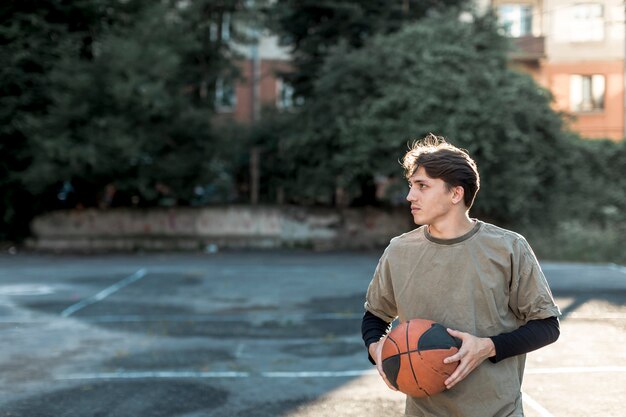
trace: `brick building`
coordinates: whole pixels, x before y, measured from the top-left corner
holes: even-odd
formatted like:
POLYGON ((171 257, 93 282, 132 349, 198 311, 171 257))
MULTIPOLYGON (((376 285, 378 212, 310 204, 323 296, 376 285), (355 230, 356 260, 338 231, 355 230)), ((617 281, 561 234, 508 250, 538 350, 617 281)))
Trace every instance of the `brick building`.
MULTIPOLYGON (((532 75, 537 82, 552 92, 554 99, 554 109, 574 117, 566 118, 570 128, 587 138, 608 138, 621 141, 626 135, 624 82, 625 34, 625 13, 623 0, 476 0, 479 8, 493 7, 497 12, 505 34, 510 36, 516 48, 511 54, 511 65, 532 75)), ((238 62, 243 78, 235 83, 217 81, 216 106, 221 117, 243 122, 251 122, 258 120, 262 106, 274 106, 280 109, 293 106, 293 89, 279 77, 278 73, 290 69, 288 48, 279 48, 276 37, 263 33, 257 45, 238 46, 238 51, 245 57, 238 62)))
POLYGON ((554 97, 554 109, 574 116, 568 121, 571 129, 588 138, 608 138, 621 141, 625 136, 624 77, 625 39, 624 3, 619 0, 491 0, 490 5, 496 9, 505 33, 511 37, 517 48, 511 57, 513 65, 530 73, 536 81, 551 91, 554 97))
POLYGON ((218 80, 216 87, 216 109, 220 118, 230 118, 241 123, 250 123, 259 119, 263 106, 272 106, 279 109, 287 109, 293 106, 293 89, 279 75, 290 69, 290 58, 287 49, 279 46, 276 37, 262 33, 257 44, 243 45, 234 45, 237 51, 243 58, 237 61, 241 77, 235 82, 224 80, 218 80))

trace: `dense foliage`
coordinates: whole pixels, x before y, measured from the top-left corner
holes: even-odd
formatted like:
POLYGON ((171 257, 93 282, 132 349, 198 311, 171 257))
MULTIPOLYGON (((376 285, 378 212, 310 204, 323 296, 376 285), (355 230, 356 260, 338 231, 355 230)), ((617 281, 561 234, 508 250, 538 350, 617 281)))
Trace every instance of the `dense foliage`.
POLYGON ((424 19, 395 34, 376 37, 359 50, 351 50, 343 43, 331 53, 315 84, 315 93, 301 116, 306 125, 288 141, 289 153, 298 182, 294 184, 292 196, 300 190, 304 198, 316 195, 322 198, 330 196, 336 187, 344 187, 357 197, 367 188, 364 182, 376 176, 402 176, 400 168, 393 162, 400 158, 410 142, 432 132, 446 137, 455 144, 467 149, 477 159, 483 176, 482 189, 476 208, 481 214, 502 220, 528 219, 543 208, 552 191, 559 168, 557 161, 565 145, 561 131, 561 117, 550 109, 550 95, 535 84, 531 78, 508 68, 506 56, 508 45, 506 39, 498 35, 493 17, 489 16, 463 23, 450 13, 424 19))
POLYGON ((561 154, 557 162, 559 166, 559 175, 556 189, 550 203, 545 205, 545 212, 539 216, 540 222, 536 225, 521 225, 520 229, 531 239, 537 251, 548 258, 584 261, 604 262, 608 261, 626 264, 626 184, 626 179, 623 174, 626 170, 626 140, 617 143, 606 140, 586 140, 574 137, 568 141, 566 151, 561 154))
POLYGON ((268 13, 268 23, 279 36, 283 44, 291 48, 293 64, 296 70, 290 74, 286 74, 294 86, 298 96, 308 98, 313 94, 314 84, 327 57, 334 46, 344 43, 352 49, 360 48, 371 38, 378 34, 388 34, 398 31, 406 24, 424 18, 427 14, 470 3, 466 0, 370 0, 366 1, 352 0, 321 1, 317 0, 277 0, 271 4, 268 13))
POLYGON ((411 142, 432 132, 467 150, 478 161, 483 185, 471 214, 524 232, 536 240, 538 248, 554 257, 597 260, 589 255, 604 247, 602 259, 622 260, 626 219, 626 143, 583 140, 563 127, 563 117, 550 109, 551 96, 528 76, 510 68, 507 58, 510 43, 499 34, 494 16, 472 17, 447 8, 465 1, 353 1, 323 2, 280 0, 274 2, 233 0, 164 1, 52 0, 44 2, 12 1, 0 5, 0 52, 6 65, 0 68, 0 239, 25 237, 29 220, 39 212, 61 207, 187 205, 248 201, 250 154, 260 155, 260 202, 308 205, 402 205, 406 189, 399 160, 411 142), (217 80, 238 77, 233 41, 245 44, 258 22, 261 8, 269 24, 293 49, 295 67, 290 80, 305 102, 291 112, 264 111, 260 122, 246 127, 216 122, 214 97, 217 80))
POLYGON ((457 12, 431 16, 391 34, 375 36, 356 50, 344 41, 331 50, 314 83, 314 90, 296 119, 287 139, 281 137, 286 195, 296 204, 337 204, 338 189, 349 196, 348 203, 357 205, 382 203, 377 178, 387 182, 385 201, 401 203, 406 192, 401 167, 393 162, 400 159, 411 142, 431 132, 447 137, 449 141, 468 150, 478 163, 482 178, 481 191, 471 214, 528 233, 542 242, 542 253, 559 259, 624 260, 626 213, 626 182, 618 173, 626 169, 626 144, 600 140, 585 140, 565 129, 562 116, 551 109, 551 96, 527 75, 511 69, 507 61, 508 41, 499 35, 494 15, 459 21, 457 12))
POLYGON ((2 161, 0 168, 0 197, 3 203, 3 237, 23 234, 29 218, 39 211, 60 207, 111 205, 151 205, 166 201, 170 204, 189 204, 201 197, 209 184, 229 182, 229 165, 238 149, 227 136, 212 125, 216 80, 221 77, 237 78, 232 41, 247 42, 247 35, 234 23, 250 21, 251 13, 241 0, 180 2, 176 1, 74 1, 53 0, 44 2, 5 2, 0 8, 0 39, 4 59, 0 81, 0 126, 2 161))

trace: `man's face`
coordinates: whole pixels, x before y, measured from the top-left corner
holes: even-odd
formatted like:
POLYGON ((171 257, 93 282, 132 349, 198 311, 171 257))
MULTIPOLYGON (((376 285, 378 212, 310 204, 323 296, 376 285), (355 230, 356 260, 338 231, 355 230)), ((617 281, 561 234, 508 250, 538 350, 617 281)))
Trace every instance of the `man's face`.
POLYGON ((415 223, 421 225, 431 225, 451 217, 451 210, 454 206, 453 201, 453 191, 448 189, 445 182, 441 179, 435 179, 428 176, 423 167, 419 167, 417 171, 409 178, 410 190, 407 196, 407 200, 411 203, 411 212, 415 223))

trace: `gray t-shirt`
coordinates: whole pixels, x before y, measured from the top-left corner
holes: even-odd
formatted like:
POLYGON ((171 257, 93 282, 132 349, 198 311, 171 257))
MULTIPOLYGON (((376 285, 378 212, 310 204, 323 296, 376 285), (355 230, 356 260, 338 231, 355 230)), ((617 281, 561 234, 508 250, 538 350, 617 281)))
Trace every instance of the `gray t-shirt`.
MULTIPOLYGON (((402 322, 415 318, 430 319, 447 327, 469 333, 479 337, 488 337, 512 331, 529 321, 560 315, 544 275, 531 248, 521 235, 477 220, 474 229, 459 238, 448 240, 437 239, 429 234, 426 225, 393 239, 381 257, 367 292, 365 306, 371 313, 388 322, 397 318, 402 322)), ((521 387, 526 355, 519 355, 496 363, 485 361, 456 386, 432 397, 422 398, 406 397, 406 416, 451 417, 523 417, 521 394, 521 387)))

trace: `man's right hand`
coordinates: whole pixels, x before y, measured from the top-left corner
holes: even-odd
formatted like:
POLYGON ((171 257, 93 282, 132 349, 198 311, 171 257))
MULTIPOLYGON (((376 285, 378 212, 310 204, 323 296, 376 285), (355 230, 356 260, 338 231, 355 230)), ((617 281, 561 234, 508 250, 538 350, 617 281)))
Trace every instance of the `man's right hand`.
POLYGON ((383 370, 382 365, 382 348, 387 336, 385 335, 377 342, 370 344, 368 348, 370 356, 373 358, 376 364, 376 367, 380 375, 389 388, 395 391, 399 390, 391 384, 387 378, 383 370))

